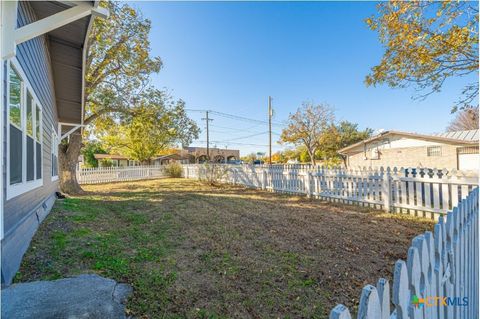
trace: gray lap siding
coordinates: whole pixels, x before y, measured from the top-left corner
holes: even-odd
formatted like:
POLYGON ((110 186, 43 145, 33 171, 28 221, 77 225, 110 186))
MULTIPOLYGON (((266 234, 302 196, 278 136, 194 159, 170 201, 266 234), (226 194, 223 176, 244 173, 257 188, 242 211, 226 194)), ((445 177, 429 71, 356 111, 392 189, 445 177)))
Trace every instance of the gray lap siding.
MULTIPOLYGON (((22 257, 28 247, 30 241, 38 226, 48 213, 53 205, 58 184, 57 180, 52 182, 51 171, 51 146, 52 126, 57 127, 57 118, 53 77, 48 45, 46 36, 40 36, 18 45, 16 57, 19 63, 39 101, 42 106, 43 143, 42 152, 42 171, 43 185, 35 189, 5 201, 4 210, 4 237, 2 241, 2 284, 9 284, 18 269, 22 257)), ((34 12, 28 2, 18 1, 18 27, 36 21, 34 12)), ((3 177, 4 191, 8 182, 4 172, 3 177)), ((6 85, 8 78, 4 77, 5 81, 2 85, 6 85)), ((7 163, 8 159, 5 154, 4 162, 7 163)), ((1 71, 6 72, 6 64, 1 71)), ((8 98, 5 94, 4 98, 6 103, 8 98)), ((5 123, 4 132, 8 129, 5 123)), ((6 154, 6 142, 4 148, 6 154)), ((5 116, 8 115, 5 109, 5 116)))

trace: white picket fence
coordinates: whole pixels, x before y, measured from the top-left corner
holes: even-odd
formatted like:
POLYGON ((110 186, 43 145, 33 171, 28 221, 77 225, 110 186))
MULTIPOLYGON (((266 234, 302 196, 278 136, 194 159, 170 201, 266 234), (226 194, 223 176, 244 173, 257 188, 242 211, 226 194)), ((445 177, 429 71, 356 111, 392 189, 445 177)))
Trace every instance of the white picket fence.
POLYGON ((237 184, 279 192, 302 194, 312 197, 344 203, 365 205, 391 212, 400 212, 438 220, 439 216, 444 214, 457 205, 461 199, 466 197, 470 191, 478 186, 478 175, 474 172, 451 171, 434 169, 418 168, 368 169, 348 170, 340 168, 329 169, 322 167, 313 167, 309 165, 262 165, 193 164, 184 166, 184 177, 203 179, 210 174, 215 174, 225 183, 237 184))
MULTIPOLYGON (((267 166, 209 165, 184 165, 184 177, 203 179, 213 176, 220 181, 276 191, 305 194, 329 199, 383 206, 387 210, 399 211, 408 210, 420 211, 439 217, 433 233, 429 231, 414 238, 407 254, 407 261, 399 260, 395 263, 392 292, 388 280, 381 278, 376 286, 368 285, 362 289, 357 319, 479 319, 479 199, 478 178, 459 172, 451 172, 418 168, 414 169, 368 170, 349 171, 338 169, 312 168, 308 166, 267 166), (418 306, 412 301, 419 300, 418 306), (395 307, 391 313, 391 304, 395 307)), ((338 305, 330 312, 330 319, 352 319, 349 310, 343 305, 338 305)))
MULTIPOLYGON (((399 260, 395 263, 393 282, 393 290, 391 296, 389 282, 385 279, 380 279, 376 286, 368 285, 363 288, 361 295, 357 318, 370 319, 479 319, 479 235, 478 231, 479 223, 479 191, 476 187, 472 192, 455 207, 446 217, 446 222, 443 216, 439 218, 439 222, 435 225, 434 232, 427 232, 414 238, 408 252, 407 261, 399 260), (412 301, 419 300, 418 306, 412 301), (391 314, 391 304, 395 306, 391 314)), ((330 319, 350 319, 351 315, 348 309, 342 305, 338 305, 330 312, 330 319)))
POLYGON ((77 168, 77 179, 80 184, 95 184, 113 182, 127 181, 149 179, 167 177, 164 166, 130 166, 126 167, 109 167, 87 168, 77 168))

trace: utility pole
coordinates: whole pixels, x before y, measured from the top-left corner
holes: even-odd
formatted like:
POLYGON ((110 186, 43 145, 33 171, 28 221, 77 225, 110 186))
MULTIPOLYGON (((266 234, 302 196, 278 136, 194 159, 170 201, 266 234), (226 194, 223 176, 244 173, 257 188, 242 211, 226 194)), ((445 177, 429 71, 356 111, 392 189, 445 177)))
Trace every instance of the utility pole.
POLYGON ((206 117, 201 119, 206 121, 206 125, 207 143, 207 161, 210 161, 209 148, 209 122, 212 121, 213 121, 213 119, 209 119, 209 111, 206 111, 206 117))
POLYGON ((272 108, 271 103, 272 99, 270 95, 268 98, 268 109, 269 127, 269 164, 272 164, 272 108))

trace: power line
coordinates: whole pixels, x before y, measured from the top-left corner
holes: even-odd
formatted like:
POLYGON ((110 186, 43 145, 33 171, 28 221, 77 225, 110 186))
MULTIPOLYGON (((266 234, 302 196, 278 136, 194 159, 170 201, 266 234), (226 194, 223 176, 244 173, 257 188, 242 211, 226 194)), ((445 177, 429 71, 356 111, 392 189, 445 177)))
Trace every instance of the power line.
MULTIPOLYGON (((267 121, 261 120, 245 117, 227 113, 216 111, 208 110, 208 111, 209 113, 217 115, 223 117, 235 120, 250 122, 255 123, 266 124, 270 123, 267 121)), ((206 112, 207 110, 197 109, 185 109, 185 111, 196 112, 206 112)), ((279 126, 285 126, 285 123, 273 122, 272 121, 272 125, 279 126)))
POLYGON ((269 132, 263 132, 259 133, 253 134, 247 136, 239 137, 234 138, 226 140, 218 141, 216 142, 222 143, 238 140, 244 139, 256 136, 267 134, 269 132))
MULTIPOLYGON (((212 114, 215 114, 219 116, 236 120, 253 122, 265 124, 267 124, 270 122, 261 120, 249 118, 241 116, 231 114, 215 111, 211 111, 212 114)), ((276 123, 272 122, 272 125, 276 125, 283 126, 285 125, 281 123, 276 123)))
MULTIPOLYGON (((218 143, 239 145, 254 146, 268 147, 270 145, 264 144, 257 144, 249 143, 233 142, 229 143, 231 142, 213 141, 209 141, 212 143, 218 143)), ((284 147, 281 145, 272 145, 272 147, 284 147)), ((201 143, 205 143, 205 141, 197 141, 195 142, 201 143)))
POLYGON ((225 129, 235 131, 239 131, 243 132, 248 131, 261 125, 263 125, 263 122, 262 124, 258 124, 251 126, 250 126, 246 128, 242 128, 228 127, 216 125, 210 125, 213 127, 225 129))

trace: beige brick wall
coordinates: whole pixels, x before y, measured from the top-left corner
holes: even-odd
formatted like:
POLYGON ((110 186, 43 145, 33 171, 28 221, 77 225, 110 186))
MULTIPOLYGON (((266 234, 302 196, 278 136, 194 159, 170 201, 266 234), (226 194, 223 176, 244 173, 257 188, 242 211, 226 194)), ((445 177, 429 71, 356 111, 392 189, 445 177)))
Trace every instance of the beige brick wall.
POLYGON ((421 167, 436 168, 457 169, 457 145, 441 145, 441 156, 427 156, 427 146, 402 148, 380 149, 380 159, 371 159, 372 155, 370 151, 357 153, 348 157, 347 164, 349 168, 366 167, 410 167, 421 167), (364 160, 366 156, 368 160, 364 160))

